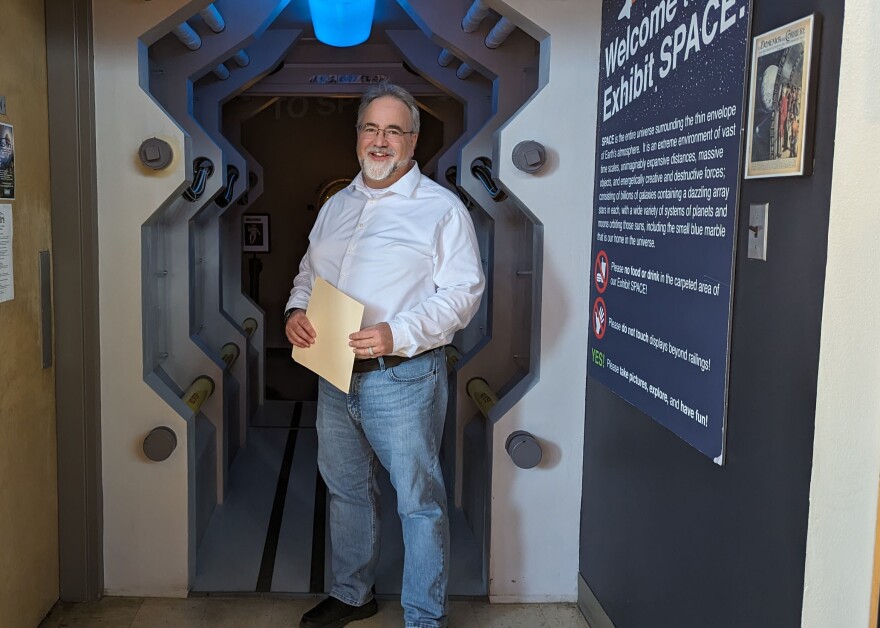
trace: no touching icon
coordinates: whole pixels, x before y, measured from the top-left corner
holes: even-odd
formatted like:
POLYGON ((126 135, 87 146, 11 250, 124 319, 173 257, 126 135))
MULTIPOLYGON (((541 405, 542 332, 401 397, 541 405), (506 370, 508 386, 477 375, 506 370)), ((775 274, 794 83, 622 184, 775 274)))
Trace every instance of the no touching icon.
POLYGON ((603 299, 600 297, 595 300, 593 308, 592 322, 593 332, 597 339, 601 339, 604 337, 607 326, 607 321, 608 317, 605 303, 603 299))

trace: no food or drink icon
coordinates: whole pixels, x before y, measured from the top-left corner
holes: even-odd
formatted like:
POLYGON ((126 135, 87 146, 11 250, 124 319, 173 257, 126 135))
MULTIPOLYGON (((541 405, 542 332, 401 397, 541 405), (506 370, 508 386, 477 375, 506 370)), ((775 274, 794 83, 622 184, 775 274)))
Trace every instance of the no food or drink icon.
POLYGON ((597 255, 594 267, 594 283, 597 290, 600 294, 604 293, 608 285, 610 266, 607 254, 603 249, 597 255))

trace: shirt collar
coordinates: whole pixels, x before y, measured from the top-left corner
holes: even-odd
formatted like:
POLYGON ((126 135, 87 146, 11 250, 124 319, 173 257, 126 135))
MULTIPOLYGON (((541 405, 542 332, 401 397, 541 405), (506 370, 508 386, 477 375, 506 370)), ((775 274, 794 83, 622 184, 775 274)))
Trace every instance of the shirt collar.
POLYGON ((376 189, 368 187, 364 182, 362 170, 353 180, 349 187, 360 191, 369 197, 384 196, 388 193, 394 193, 406 197, 411 197, 419 183, 421 177, 421 173, 417 164, 413 159, 411 169, 402 177, 392 185, 383 189, 376 189))

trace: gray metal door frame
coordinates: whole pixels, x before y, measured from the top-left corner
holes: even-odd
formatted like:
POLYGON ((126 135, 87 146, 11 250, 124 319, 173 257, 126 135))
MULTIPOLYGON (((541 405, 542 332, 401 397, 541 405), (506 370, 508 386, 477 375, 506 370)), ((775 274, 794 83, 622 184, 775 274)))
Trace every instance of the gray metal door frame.
POLYGON ((65 601, 99 600, 103 592, 103 552, 101 467, 97 211, 92 22, 92 0, 45 0, 48 78, 54 293, 59 524, 60 598, 65 601))

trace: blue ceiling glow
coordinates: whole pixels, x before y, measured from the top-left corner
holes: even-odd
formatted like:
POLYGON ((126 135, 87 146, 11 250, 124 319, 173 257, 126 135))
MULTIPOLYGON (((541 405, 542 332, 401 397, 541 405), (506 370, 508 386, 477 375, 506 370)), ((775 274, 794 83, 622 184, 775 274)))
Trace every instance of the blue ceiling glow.
POLYGON ((309 7, 316 37, 320 41, 331 46, 342 47, 354 46, 364 42, 369 38, 374 12, 375 0, 309 0, 309 7))

